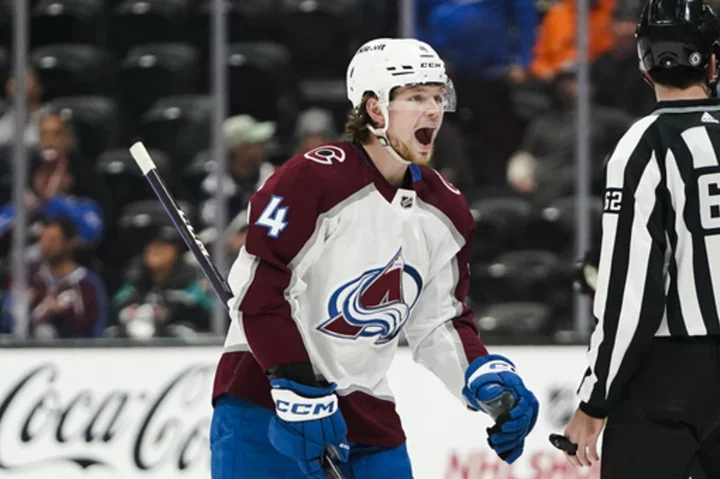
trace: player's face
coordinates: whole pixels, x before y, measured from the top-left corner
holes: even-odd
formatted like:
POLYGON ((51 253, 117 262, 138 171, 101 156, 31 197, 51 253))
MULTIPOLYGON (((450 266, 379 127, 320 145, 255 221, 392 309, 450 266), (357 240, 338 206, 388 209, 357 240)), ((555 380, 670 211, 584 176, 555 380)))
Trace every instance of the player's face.
POLYGON ((434 142, 443 120, 443 100, 445 87, 437 85, 423 85, 399 88, 389 106, 389 122, 388 137, 393 148, 406 160, 416 164, 427 164, 431 161, 434 147, 434 142))

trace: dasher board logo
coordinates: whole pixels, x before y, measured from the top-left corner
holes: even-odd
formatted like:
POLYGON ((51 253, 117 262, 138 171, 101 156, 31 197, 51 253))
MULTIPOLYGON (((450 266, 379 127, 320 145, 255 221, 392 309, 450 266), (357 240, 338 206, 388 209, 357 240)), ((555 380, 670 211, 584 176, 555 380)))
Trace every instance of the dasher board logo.
POLYGON ((209 456, 210 394, 215 367, 213 363, 184 365, 170 372, 155 386, 149 386, 141 365, 151 361, 151 355, 133 351, 129 354, 128 367, 121 371, 103 371, 99 365, 87 366, 95 371, 85 376, 83 386, 70 376, 77 376, 77 372, 63 367, 62 363, 48 362, 21 369, 14 379, 7 381, 7 371, 0 378, 0 453, 0 477, 46 477, 48 473, 57 474, 58 479, 109 477, 128 479, 136 477, 169 478, 209 478, 209 456), (119 384, 131 384, 134 376, 139 382, 137 387, 124 387, 119 384))

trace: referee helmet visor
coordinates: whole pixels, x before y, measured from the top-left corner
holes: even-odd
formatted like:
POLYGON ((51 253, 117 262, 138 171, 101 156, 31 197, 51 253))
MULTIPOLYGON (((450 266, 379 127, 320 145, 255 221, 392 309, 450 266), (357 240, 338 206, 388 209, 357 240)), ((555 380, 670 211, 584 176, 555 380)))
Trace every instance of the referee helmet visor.
POLYGON ((636 35, 640 67, 643 72, 649 72, 656 68, 667 69, 682 66, 701 71, 707 68, 712 54, 720 36, 720 25, 716 16, 710 7, 704 4, 703 0, 650 0, 642 12, 636 35))

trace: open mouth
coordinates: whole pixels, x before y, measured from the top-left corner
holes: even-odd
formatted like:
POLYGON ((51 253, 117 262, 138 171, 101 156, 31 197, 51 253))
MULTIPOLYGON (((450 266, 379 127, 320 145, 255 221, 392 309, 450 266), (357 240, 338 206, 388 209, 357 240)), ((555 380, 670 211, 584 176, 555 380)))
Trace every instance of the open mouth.
POLYGON ((434 128, 426 127, 416 129, 415 134, 416 139, 424 146, 429 146, 432 142, 433 138, 434 128))

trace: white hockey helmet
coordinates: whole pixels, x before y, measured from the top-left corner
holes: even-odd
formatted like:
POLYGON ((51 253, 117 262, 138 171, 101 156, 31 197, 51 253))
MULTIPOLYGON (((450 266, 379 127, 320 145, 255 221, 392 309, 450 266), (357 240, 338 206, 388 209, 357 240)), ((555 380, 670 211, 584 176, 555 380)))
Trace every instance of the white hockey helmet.
POLYGON ((433 84, 445 86, 443 97, 443 112, 454 112, 456 107, 456 94, 452 82, 447 76, 444 63, 434 49, 427 44, 415 39, 400 39, 380 38, 368 42, 359 48, 348 66, 346 80, 347 96, 355 109, 361 105, 364 94, 368 92, 374 93, 378 100, 380 111, 385 121, 384 128, 376 128, 368 123, 367 127, 370 131, 391 154, 394 158, 403 163, 409 163, 392 146, 387 134, 389 126, 389 115, 388 111, 391 93, 395 88, 408 86, 433 84))
POLYGON ((391 91, 398 87, 426 84, 436 84, 445 85, 444 111, 449 112, 455 111, 456 103, 455 89, 447 76, 444 63, 434 49, 427 44, 415 39, 400 39, 380 38, 365 43, 356 53, 348 66, 346 79, 347 95, 354 108, 359 107, 366 92, 371 92, 376 95, 381 105, 389 105, 391 91))

